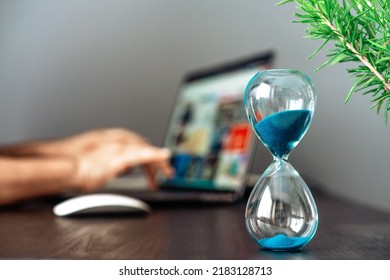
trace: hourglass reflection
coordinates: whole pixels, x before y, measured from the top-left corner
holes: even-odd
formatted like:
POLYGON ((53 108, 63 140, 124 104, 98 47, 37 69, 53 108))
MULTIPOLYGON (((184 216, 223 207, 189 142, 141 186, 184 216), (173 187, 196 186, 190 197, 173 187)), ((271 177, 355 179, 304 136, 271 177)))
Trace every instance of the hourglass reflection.
POLYGON ((318 214, 315 202, 307 185, 288 160, 289 155, 303 137, 310 126, 315 108, 316 100, 315 90, 309 78, 304 74, 296 70, 286 69, 272 69, 257 73, 249 83, 246 89, 244 102, 248 119, 257 136, 273 156, 273 161, 260 178, 254 187, 248 200, 245 215, 246 226, 249 234, 254 241, 263 248, 273 250, 297 250, 306 245, 313 237, 316 231, 318 223, 318 214))

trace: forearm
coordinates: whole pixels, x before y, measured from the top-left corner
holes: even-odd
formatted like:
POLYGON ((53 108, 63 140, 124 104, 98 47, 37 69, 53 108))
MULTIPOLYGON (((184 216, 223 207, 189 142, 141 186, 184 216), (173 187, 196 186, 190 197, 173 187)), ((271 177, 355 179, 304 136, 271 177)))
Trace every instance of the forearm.
POLYGON ((0 149, 0 156, 16 157, 35 156, 42 154, 41 149, 46 146, 46 142, 30 142, 26 143, 22 143, 9 145, 1 146, 0 149))
POLYGON ((16 159, 0 157, 0 205, 8 204, 22 200, 36 197, 59 194, 68 191, 72 191, 75 186, 74 177, 76 167, 74 161, 69 158, 30 158, 16 159))
POLYGON ((0 156, 13 157, 24 157, 29 156, 33 157, 40 156, 51 156, 67 152, 66 147, 67 146, 63 144, 66 139, 60 140, 51 140, 33 141, 22 143, 7 145, 0 146, 0 156))

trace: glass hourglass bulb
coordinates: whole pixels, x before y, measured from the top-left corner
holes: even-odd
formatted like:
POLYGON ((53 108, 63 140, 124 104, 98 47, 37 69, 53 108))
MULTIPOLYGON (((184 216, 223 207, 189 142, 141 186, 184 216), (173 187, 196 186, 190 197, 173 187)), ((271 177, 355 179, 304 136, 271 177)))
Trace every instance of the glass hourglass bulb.
POLYGON ((316 100, 315 91, 310 79, 304 74, 296 70, 290 69, 272 69, 259 72, 251 80, 246 88, 244 101, 247 117, 254 131, 261 141, 273 156, 273 161, 260 178, 254 187, 247 202, 245 216, 246 226, 249 234, 254 241, 263 248, 273 250, 297 250, 306 245, 313 237, 316 231, 318 223, 318 214, 315 202, 308 187, 299 174, 288 161, 288 156, 300 141, 310 126, 315 108, 316 100))

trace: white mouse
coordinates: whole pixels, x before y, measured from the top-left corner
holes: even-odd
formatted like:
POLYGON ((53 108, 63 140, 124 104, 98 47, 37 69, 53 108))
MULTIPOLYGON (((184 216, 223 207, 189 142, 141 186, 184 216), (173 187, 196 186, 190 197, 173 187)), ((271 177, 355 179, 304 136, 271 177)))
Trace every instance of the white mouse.
POLYGON ((88 194, 70 198, 54 206, 53 211, 56 216, 66 216, 83 214, 96 213, 120 213, 124 212, 145 213, 149 213, 151 210, 150 206, 144 202, 140 200, 130 197, 123 195, 98 193, 100 194, 88 194))

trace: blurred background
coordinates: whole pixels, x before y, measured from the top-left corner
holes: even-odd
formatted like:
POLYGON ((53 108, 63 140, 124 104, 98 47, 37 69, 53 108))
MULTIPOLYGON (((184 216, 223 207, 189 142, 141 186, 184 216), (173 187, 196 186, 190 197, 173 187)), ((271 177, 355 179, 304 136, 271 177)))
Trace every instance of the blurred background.
MULTIPOLYGON (((389 160, 390 127, 384 124, 383 115, 370 110, 370 96, 354 95, 346 106, 344 100, 353 83, 345 69, 354 65, 342 64, 325 68, 318 72, 313 71, 324 62, 326 52, 321 52, 311 60, 306 59, 322 42, 304 39, 306 25, 293 23, 295 8, 294 4, 275 6, 278 1, 247 0, 87 0, 0 0, 0 144, 45 138, 58 138, 93 128, 112 127, 126 127, 148 137, 153 144, 161 146, 178 85, 185 72, 269 50, 276 52, 275 68, 296 68, 310 75, 318 93, 317 108, 311 128, 290 157, 291 164, 305 177, 314 181, 327 191, 342 197, 390 212, 390 181, 389 160)), ((263 146, 259 145, 252 172, 261 174, 271 161, 271 157, 263 146)))

